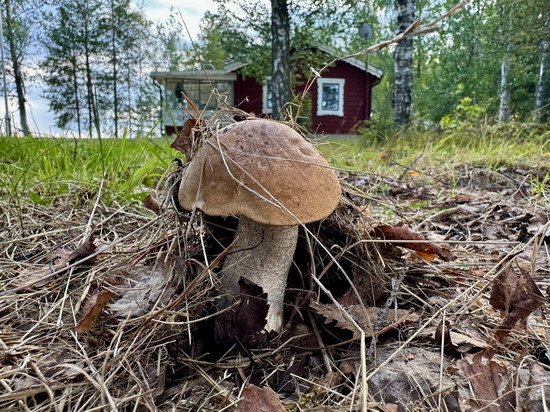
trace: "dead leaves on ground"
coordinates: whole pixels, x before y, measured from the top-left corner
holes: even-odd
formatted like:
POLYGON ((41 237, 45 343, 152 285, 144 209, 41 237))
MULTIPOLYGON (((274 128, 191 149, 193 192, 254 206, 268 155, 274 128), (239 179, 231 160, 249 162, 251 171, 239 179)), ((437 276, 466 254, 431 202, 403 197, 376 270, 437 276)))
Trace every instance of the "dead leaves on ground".
POLYGON ((381 239, 406 241, 409 240, 412 242, 397 243, 396 246, 403 247, 415 251, 417 256, 429 261, 433 260, 433 255, 437 256, 442 260, 448 262, 456 259, 455 255, 446 247, 436 245, 432 243, 420 243, 414 241, 427 241, 426 237, 421 234, 415 232, 409 228, 404 226, 377 225, 373 230, 374 236, 381 239))
MULTIPOLYGON (((245 346, 252 345, 266 325, 266 319, 269 306, 267 302, 267 295, 260 286, 241 278, 238 283, 240 289, 239 293, 238 302, 235 306, 221 313, 216 317, 214 329, 216 344, 221 348, 227 349, 237 342, 245 343, 245 346)), ((227 303, 232 303, 229 298, 222 307, 225 307, 227 303)))
POLYGON ((490 300, 491 305, 496 309, 500 310, 505 317, 497 329, 494 337, 500 342, 505 338, 515 326, 519 322, 524 322, 530 314, 538 309, 543 307, 545 298, 533 280, 528 270, 525 269, 516 262, 505 262, 502 267, 499 274, 495 280, 491 291, 490 300), (518 271, 513 268, 517 267, 518 271))
POLYGON ((94 254, 97 248, 94 242, 95 225, 84 240, 75 250, 61 249, 50 254, 47 266, 37 270, 26 270, 14 279, 14 285, 24 290, 32 290, 44 286, 53 280, 53 276, 59 276, 72 264, 74 268, 78 262, 94 254))
POLYGON ((87 332, 91 330, 96 324, 99 316, 101 312, 110 301, 112 297, 112 292, 105 290, 97 290, 88 300, 85 304, 82 311, 83 315, 76 326, 76 330, 79 332, 87 332))
POLYGON ((270 387, 266 386, 260 388, 254 385, 247 385, 243 390, 241 399, 236 406, 235 412, 286 412, 287 410, 279 399, 277 395, 270 387))
POLYGON ((468 379, 474 396, 468 401, 470 406, 474 408, 484 408, 484 410, 491 412, 514 411, 516 403, 516 396, 515 392, 512 388, 511 376, 505 363, 490 359, 485 358, 481 352, 470 358, 458 361, 457 365, 468 379))
POLYGON ((351 305, 341 306, 342 310, 336 304, 322 304, 312 301, 309 306, 315 312, 325 318, 325 323, 329 324, 335 321, 337 327, 353 332, 354 339, 360 338, 360 332, 353 323, 352 320, 362 329, 367 337, 371 337, 380 335, 390 330, 398 328, 407 324, 416 322, 420 319, 420 315, 412 311, 400 309, 392 310, 388 310, 385 319, 380 319, 379 316, 383 309, 376 307, 365 307, 361 305, 351 305))

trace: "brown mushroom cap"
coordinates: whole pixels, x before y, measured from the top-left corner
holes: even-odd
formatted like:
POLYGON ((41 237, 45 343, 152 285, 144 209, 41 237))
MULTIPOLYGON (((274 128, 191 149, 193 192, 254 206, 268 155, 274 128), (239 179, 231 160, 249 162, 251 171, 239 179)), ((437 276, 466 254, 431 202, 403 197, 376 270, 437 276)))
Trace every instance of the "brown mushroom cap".
POLYGON ((222 129, 206 140, 185 169, 179 191, 179 200, 183 208, 191 211, 195 206, 208 215, 215 216, 244 215, 257 222, 272 225, 293 225, 321 220, 329 215, 340 202, 341 190, 337 176, 317 150, 298 133, 291 128, 279 122, 263 119, 253 119, 236 123, 222 129))

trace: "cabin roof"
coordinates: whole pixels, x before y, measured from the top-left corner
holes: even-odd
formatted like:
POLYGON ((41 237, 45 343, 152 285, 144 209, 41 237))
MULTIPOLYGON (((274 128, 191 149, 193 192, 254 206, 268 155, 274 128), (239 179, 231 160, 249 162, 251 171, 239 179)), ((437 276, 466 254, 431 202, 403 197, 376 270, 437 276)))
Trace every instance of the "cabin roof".
MULTIPOLYGON (((185 70, 183 71, 155 71, 149 75, 155 80, 179 79, 198 80, 216 80, 235 81, 237 77, 236 71, 247 65, 249 63, 236 61, 225 65, 222 69, 185 70)), ((353 57, 346 57, 339 60, 347 63, 378 78, 382 77, 383 73, 381 70, 369 64, 368 67, 365 62, 353 57)), ((325 45, 316 45, 317 49, 337 59, 340 54, 337 50, 325 45)))

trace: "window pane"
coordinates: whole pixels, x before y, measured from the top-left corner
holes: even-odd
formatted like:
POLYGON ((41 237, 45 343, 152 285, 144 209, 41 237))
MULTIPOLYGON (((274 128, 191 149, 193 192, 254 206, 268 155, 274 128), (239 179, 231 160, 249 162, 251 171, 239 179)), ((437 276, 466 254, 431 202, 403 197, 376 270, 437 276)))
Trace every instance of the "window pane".
POLYGON ((183 91, 186 95, 193 103, 197 105, 199 101, 199 83, 195 81, 184 80, 184 89, 183 91))
POLYGON ((328 111, 339 111, 340 107, 339 97, 340 85, 337 83, 324 83, 322 89, 322 109, 328 111))
POLYGON ((233 105, 233 97, 232 92, 233 90, 232 83, 227 81, 217 81, 216 86, 218 93, 221 97, 221 100, 226 102, 225 103, 229 105, 233 105))
POLYGON ((204 81, 200 83, 200 88, 201 96, 199 108, 200 110, 205 109, 215 109, 217 106, 217 101, 216 96, 212 95, 212 87, 209 81, 204 81))

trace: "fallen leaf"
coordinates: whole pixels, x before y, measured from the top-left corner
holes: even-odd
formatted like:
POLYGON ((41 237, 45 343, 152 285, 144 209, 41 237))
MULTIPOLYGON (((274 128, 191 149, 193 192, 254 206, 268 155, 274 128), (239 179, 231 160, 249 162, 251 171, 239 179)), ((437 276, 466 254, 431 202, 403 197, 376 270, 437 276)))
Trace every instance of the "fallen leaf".
POLYGON ((418 251, 413 251, 411 254, 411 260, 419 260, 429 262, 431 262, 435 260, 437 256, 436 254, 418 251))
POLYGON ((511 261, 503 265, 501 272, 494 280, 489 301, 493 308, 502 311, 507 314, 509 310, 512 295, 516 288, 519 277, 512 267, 511 261))
POLYGON ((157 300, 161 293, 165 285, 164 266, 160 263, 154 268, 142 268, 136 284, 131 288, 123 292, 123 296, 109 306, 109 310, 113 312, 116 317, 134 317, 141 316, 147 313, 151 307, 157 300))
MULTIPOLYGON (((365 307, 361 305, 341 305, 364 332, 367 337, 377 336, 390 330, 395 329, 405 324, 415 322, 420 319, 420 315, 414 312, 407 310, 400 309, 394 310, 388 310, 386 321, 382 324, 378 330, 372 331, 378 321, 378 317, 381 309, 376 307, 365 307)), ((360 333, 357 329, 340 309, 334 304, 321 304, 311 300, 309 307, 325 318, 325 323, 328 324, 334 321, 339 328, 351 331, 355 339, 360 338, 360 333)))
POLYGON ((14 285, 21 288, 33 290, 39 287, 44 286, 53 280, 51 274, 56 273, 59 275, 64 272, 64 268, 77 262, 82 259, 94 254, 96 250, 96 246, 94 243, 95 226, 94 225, 87 238, 78 246, 76 250, 72 251, 65 249, 60 249, 49 255, 49 259, 47 266, 40 269, 27 270, 22 272, 18 277, 14 279, 14 285))
MULTIPOLYGON (((424 236, 411 230, 410 228, 403 226, 399 226, 379 225, 373 229, 373 234, 378 238, 390 240, 427 240, 424 236)), ((429 254, 433 254, 439 256, 444 261, 449 261, 457 259, 452 252, 447 248, 430 243, 405 242, 397 244, 398 246, 413 250, 417 252, 421 252, 429 254)))
POLYGON ((270 388, 266 386, 260 388, 254 385, 247 385, 242 392, 242 397, 235 408, 235 412, 286 412, 286 409, 274 391, 270 388))
POLYGON ((151 195, 147 195, 143 200, 142 203, 144 207, 152 211, 156 214, 159 215, 161 210, 160 209, 160 205, 158 201, 151 195))
POLYGON ((501 412, 514 411, 516 402, 515 397, 515 393, 512 389, 508 372, 506 365, 491 359, 484 358, 482 352, 476 354, 470 359, 464 359, 457 362, 457 366, 461 369, 465 376, 469 379, 474 397, 469 400, 469 404, 475 408, 483 408, 483 410, 490 412, 501 412))
POLYGON ((502 311, 506 315, 494 334, 497 341, 502 341, 510 332, 518 322, 523 321, 533 312, 539 308, 543 307, 545 299, 542 293, 531 277, 529 271, 518 265, 516 265, 522 275, 517 274, 512 266, 510 262, 502 271, 500 275, 495 279, 490 298, 490 303, 494 308, 502 311))
MULTIPOLYGON (((252 336, 262 331, 266 324, 266 319, 269 306, 267 302, 267 293, 264 293, 261 287, 241 277, 238 283, 240 288, 239 296, 240 302, 236 307, 227 310, 216 317, 214 329, 216 344, 219 348, 228 348, 238 341, 246 344, 252 336)), ((230 299, 226 299, 224 307, 228 306, 232 303, 230 299)))
POLYGON ((434 338, 436 344, 441 345, 443 337, 443 349, 444 353, 450 356, 457 357, 464 353, 470 352, 474 349, 482 349, 488 346, 487 344, 477 339, 472 338, 466 335, 451 331, 451 327, 450 322, 446 321, 445 323, 445 327, 443 327, 443 322, 440 323, 435 331, 434 338))
POLYGON ((525 402, 522 410, 532 412, 548 412, 548 403, 550 399, 550 373, 539 364, 535 362, 530 366, 529 373, 530 371, 528 386, 529 388, 525 402))
POLYGON ((184 153, 188 158, 192 158, 192 149, 195 143, 195 127, 200 122, 196 119, 192 117, 185 121, 185 122, 177 137, 171 145, 171 147, 184 153))
POLYGON ((98 316, 106 305, 108 304, 112 297, 112 293, 106 290, 100 291, 99 290, 90 297, 83 307, 82 311, 83 315, 77 325, 75 329, 79 332, 88 332, 96 325, 98 316))

